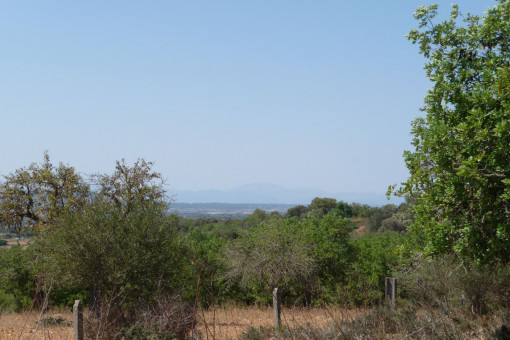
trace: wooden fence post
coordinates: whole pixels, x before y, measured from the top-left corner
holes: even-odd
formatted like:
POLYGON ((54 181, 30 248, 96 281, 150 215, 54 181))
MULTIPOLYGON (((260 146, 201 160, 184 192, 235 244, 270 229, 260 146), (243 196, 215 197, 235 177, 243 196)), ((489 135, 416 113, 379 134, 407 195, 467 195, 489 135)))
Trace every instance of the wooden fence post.
POLYGON ((397 280, 398 279, 394 278, 387 277, 385 281, 385 296, 389 303, 391 308, 394 309, 396 305, 397 293, 397 280))
POLYGON ((278 288, 273 289, 273 299, 274 319, 275 328, 277 331, 280 327, 281 321, 281 297, 278 288))
POLYGON ((74 340, 83 340, 83 311, 82 306, 80 300, 75 300, 75 302, 73 308, 73 322, 74 336, 74 340))

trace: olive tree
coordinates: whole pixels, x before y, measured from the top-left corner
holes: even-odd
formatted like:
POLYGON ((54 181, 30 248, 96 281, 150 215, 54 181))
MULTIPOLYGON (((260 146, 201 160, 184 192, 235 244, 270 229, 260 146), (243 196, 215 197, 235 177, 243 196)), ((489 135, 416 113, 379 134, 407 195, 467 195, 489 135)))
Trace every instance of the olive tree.
POLYGON ((464 257, 475 259, 479 264, 499 262, 506 263, 510 260, 510 121, 510 1, 499 0, 493 8, 489 8, 484 16, 460 15, 458 7, 454 5, 449 19, 435 24, 433 19, 437 14, 437 6, 419 7, 415 14, 420 26, 407 34, 410 41, 419 46, 419 51, 427 60, 425 67, 427 77, 432 81, 432 87, 425 96, 424 116, 413 120, 412 129, 414 151, 404 152, 405 161, 411 176, 400 188, 399 193, 416 195, 414 230, 422 233, 428 240, 427 253, 432 254, 454 252, 464 257))

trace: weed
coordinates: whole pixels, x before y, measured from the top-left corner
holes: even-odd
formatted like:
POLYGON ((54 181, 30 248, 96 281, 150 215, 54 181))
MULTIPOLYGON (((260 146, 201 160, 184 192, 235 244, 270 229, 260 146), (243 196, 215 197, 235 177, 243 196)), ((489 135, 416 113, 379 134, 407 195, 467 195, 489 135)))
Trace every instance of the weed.
POLYGON ((57 317, 48 317, 40 320, 39 323, 41 326, 45 327, 58 326, 70 327, 73 323, 59 316, 57 317))

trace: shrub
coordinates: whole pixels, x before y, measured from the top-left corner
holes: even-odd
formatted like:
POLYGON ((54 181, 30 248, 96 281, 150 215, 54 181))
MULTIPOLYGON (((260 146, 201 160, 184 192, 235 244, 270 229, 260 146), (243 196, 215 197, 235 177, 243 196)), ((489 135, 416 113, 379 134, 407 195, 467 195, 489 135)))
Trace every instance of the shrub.
POLYGON ((417 258, 412 266, 400 269, 397 273, 402 293, 417 304, 426 308, 439 308, 449 312, 457 310, 473 313, 477 315, 486 314, 510 307, 510 269, 506 267, 480 267, 473 262, 463 261, 452 255, 435 258, 417 258))
POLYGON ((0 291, 0 315, 1 313, 2 312, 6 312, 10 313, 19 311, 21 307, 19 302, 13 294, 7 293, 0 291))
POLYGON ((403 248, 406 243, 411 243, 410 247, 412 246, 411 235, 394 233, 384 233, 382 234, 368 234, 354 241, 353 243, 355 255, 355 259, 347 275, 347 284, 342 288, 343 296, 343 301, 350 305, 372 305, 382 301, 384 289, 384 281, 386 277, 391 276, 393 268, 397 266, 404 257, 402 253, 403 248))
POLYGON ((48 279, 52 277, 62 287, 90 287, 91 293, 89 307, 92 312, 91 316, 101 318, 101 326, 113 331, 134 325, 131 317, 141 304, 151 305, 160 297, 177 292, 183 285, 183 267, 188 263, 186 255, 187 251, 183 246, 172 220, 167 217, 165 207, 157 202, 132 203, 128 214, 116 206, 99 198, 93 204, 87 207, 81 212, 65 215, 38 239, 38 246, 44 256, 40 258, 48 279))
POLYGON ((39 321, 39 324, 45 327, 58 326, 64 326, 68 327, 72 325, 72 322, 68 321, 65 319, 59 316, 55 317, 50 317, 44 318, 39 321))
POLYGON ((31 245, 26 248, 19 246, 12 246, 14 247, 0 249, 0 308, 17 311, 32 305, 33 299, 38 297, 36 293, 37 289, 36 271, 34 263, 36 255, 31 245))

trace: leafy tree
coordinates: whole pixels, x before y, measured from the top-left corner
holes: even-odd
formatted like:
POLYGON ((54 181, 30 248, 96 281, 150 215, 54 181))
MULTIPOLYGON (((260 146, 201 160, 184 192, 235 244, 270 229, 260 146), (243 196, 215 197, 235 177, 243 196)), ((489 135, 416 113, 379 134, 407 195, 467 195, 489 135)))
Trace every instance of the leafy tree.
POLYGON ((412 128, 414 151, 408 151, 403 155, 411 176, 400 189, 399 194, 417 194, 415 230, 422 232, 428 239, 427 253, 432 254, 454 252, 462 256, 475 259, 478 263, 509 262, 510 255, 510 137, 510 1, 499 0, 497 5, 487 11, 484 16, 465 15, 462 23, 458 23, 459 11, 454 4, 449 20, 434 24, 433 20, 437 13, 437 5, 418 8, 414 16, 419 22, 419 29, 413 29, 408 35, 409 40, 418 45, 427 62, 425 68, 427 76, 434 84, 425 97, 425 117, 414 120, 412 128))
POLYGON ((312 201, 308 207, 309 212, 316 210, 317 210, 321 211, 324 215, 335 208, 337 204, 337 203, 336 199, 330 198, 321 198, 317 197, 312 200, 312 201))
POLYGON ((73 167, 60 163, 57 168, 51 164, 49 156, 45 153, 43 162, 39 164, 33 163, 27 168, 21 168, 6 176, 4 182, 0 184, 0 223, 14 228, 19 238, 25 227, 33 227, 39 230, 56 220, 62 213, 69 211, 76 211, 82 209, 89 197, 89 186, 75 171, 73 167))
POLYGON ((369 217, 372 210, 372 209, 373 208, 366 204, 354 203, 351 204, 352 212, 353 216, 356 217, 369 217))
POLYGON ((238 280, 243 287, 254 289, 263 289, 270 292, 273 288, 288 288, 297 282, 307 282, 314 274, 316 266, 312 253, 311 245, 307 241, 306 230, 292 219, 271 219, 250 230, 242 237, 233 241, 226 250, 226 259, 230 269, 227 277, 231 280, 238 280))
POLYGON ((288 209, 286 215, 288 217, 298 217, 298 218, 306 214, 308 210, 307 207, 306 207, 302 205, 298 205, 294 207, 288 209))
POLYGON ((131 166, 126 165, 124 158, 120 161, 117 161, 114 173, 110 175, 106 174, 96 174, 91 177, 93 183, 99 187, 99 194, 113 203, 127 215, 135 204, 146 201, 157 202, 166 206, 166 194, 164 186, 165 183, 160 173, 156 172, 152 170, 154 163, 145 161, 144 159, 139 159, 131 166))
POLYGON ((276 211, 272 211, 269 215, 269 218, 275 219, 279 219, 282 218, 282 214, 281 216, 280 212, 276 211))
POLYGON ((401 232, 406 231, 413 220, 412 207, 412 201, 406 197, 406 203, 402 203, 391 216, 381 221, 381 225, 377 231, 380 232, 392 231, 401 232))
POLYGON ((250 228, 254 227, 258 225, 268 218, 266 211, 259 209, 255 209, 252 214, 248 215, 247 217, 240 221, 240 224, 241 222, 243 228, 250 228))
POLYGON ((338 202, 334 209, 333 209, 329 212, 332 213, 336 216, 342 217, 346 217, 348 218, 353 216, 353 209, 348 203, 341 201, 339 202, 338 202))
POLYGON ((369 230, 373 232, 377 231, 381 228, 383 221, 387 219, 392 217, 394 213, 396 213, 398 209, 394 204, 390 204, 380 207, 372 208, 372 210, 369 219, 369 230))

